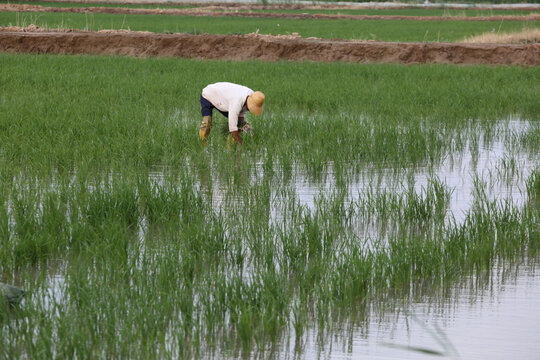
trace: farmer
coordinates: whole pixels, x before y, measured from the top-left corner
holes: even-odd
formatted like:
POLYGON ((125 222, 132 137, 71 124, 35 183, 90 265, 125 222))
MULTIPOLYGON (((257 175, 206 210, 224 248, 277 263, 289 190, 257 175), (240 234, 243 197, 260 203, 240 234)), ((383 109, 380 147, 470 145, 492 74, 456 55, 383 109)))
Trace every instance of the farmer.
POLYGON ((261 115, 263 111, 263 104, 265 100, 265 95, 259 91, 254 91, 247 87, 229 82, 219 82, 206 86, 203 90, 200 98, 202 115, 203 119, 200 128, 199 135, 203 145, 205 145, 212 126, 212 112, 214 107, 228 119, 229 136, 227 142, 229 146, 236 142, 237 144, 242 145, 242 141, 240 136, 240 132, 251 132, 251 124, 245 121, 245 114, 246 110, 257 116, 261 115))

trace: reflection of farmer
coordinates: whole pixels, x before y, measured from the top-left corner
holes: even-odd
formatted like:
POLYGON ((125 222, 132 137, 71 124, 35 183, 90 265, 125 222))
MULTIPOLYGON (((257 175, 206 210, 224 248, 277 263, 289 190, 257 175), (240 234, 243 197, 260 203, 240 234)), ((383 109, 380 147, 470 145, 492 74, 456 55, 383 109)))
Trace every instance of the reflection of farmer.
POLYGON ((251 129, 251 124, 244 120, 244 115, 247 109, 254 115, 261 115, 263 111, 263 104, 265 100, 264 94, 259 91, 255 92, 247 87, 240 85, 227 82, 220 82, 206 86, 203 90, 200 98, 203 120, 201 124, 199 134, 203 144, 205 145, 212 126, 212 110, 215 108, 228 118, 229 133, 228 144, 235 142, 241 146, 242 142, 239 131, 249 132, 251 129))

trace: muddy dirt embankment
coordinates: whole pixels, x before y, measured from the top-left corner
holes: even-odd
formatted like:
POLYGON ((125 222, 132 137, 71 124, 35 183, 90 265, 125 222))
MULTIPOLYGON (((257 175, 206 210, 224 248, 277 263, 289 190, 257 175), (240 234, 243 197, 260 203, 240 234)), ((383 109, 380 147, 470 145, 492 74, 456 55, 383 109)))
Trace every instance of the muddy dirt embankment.
POLYGON ((14 53, 120 55, 140 57, 174 57, 204 59, 253 60, 275 61, 279 60, 332 62, 337 61, 363 63, 379 62, 386 63, 413 64, 427 63, 515 65, 535 66, 540 65, 540 44, 511 45, 501 44, 408 43, 367 42, 357 41, 331 41, 316 39, 306 39, 291 36, 245 35, 221 35, 159 34, 144 32, 104 31, 97 32, 64 30, 58 31, 45 30, 34 27, 30 29, 12 28, 0 28, 0 51, 14 53))
POLYGON ((357 15, 335 14, 283 13, 273 13, 251 12, 246 11, 246 7, 239 5, 237 7, 209 6, 197 8, 183 9, 165 8, 161 9, 106 7, 86 7, 82 8, 64 7, 48 7, 37 5, 15 4, 0 4, 0 11, 5 12, 61 12, 84 13, 130 14, 147 15, 172 15, 195 16, 234 17, 271 18, 306 19, 338 19, 361 20, 403 20, 426 21, 540 21, 540 14, 518 15, 469 16, 413 16, 391 15, 357 15))

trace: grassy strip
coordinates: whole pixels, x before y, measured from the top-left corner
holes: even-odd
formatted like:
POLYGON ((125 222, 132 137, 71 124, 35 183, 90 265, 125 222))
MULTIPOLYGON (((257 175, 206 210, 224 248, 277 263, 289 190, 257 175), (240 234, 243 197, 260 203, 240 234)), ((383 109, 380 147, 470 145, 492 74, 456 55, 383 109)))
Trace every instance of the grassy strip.
POLYGON ((78 14, 74 13, 6 13, 0 13, 0 26, 26 26, 33 24, 43 27, 97 30, 106 29, 129 29, 135 31, 148 31, 160 33, 172 32, 226 34, 245 34, 258 31, 262 34, 285 35, 297 32, 303 37, 331 38, 412 42, 431 42, 435 41, 448 42, 460 41, 467 37, 489 32, 511 32, 520 31, 525 28, 540 28, 540 22, 531 23, 525 22, 475 22, 459 21, 423 22, 403 20, 387 21, 368 20, 364 21, 346 20, 307 20, 216 17, 202 17, 151 15, 78 14))
POLYGON ((196 5, 184 5, 179 3, 175 4, 164 3, 162 4, 134 3, 111 3, 103 2, 99 3, 83 2, 62 2, 54 1, 50 2, 46 1, 20 1, 0 0, 0 4, 23 4, 44 6, 51 7, 57 7, 64 8, 62 7, 77 8, 102 7, 115 8, 146 8, 150 9, 161 8, 172 8, 174 9, 178 8, 183 9, 192 8, 196 5))
POLYGON ((378 15, 415 16, 419 17, 428 16, 455 17, 473 17, 496 16, 505 16, 514 15, 512 16, 535 14, 540 13, 540 8, 538 11, 524 10, 500 10, 494 9, 490 10, 470 9, 433 9, 429 8, 425 9, 418 8, 402 9, 393 9, 388 9, 282 9, 248 10, 253 12, 274 13, 286 13, 299 14, 303 13, 316 14, 333 14, 356 15, 378 15))
MULTIPOLYGON (((308 8, 302 9, 247 9, 240 7, 229 6, 223 9, 213 11, 245 11, 269 13, 299 13, 322 14, 372 15, 392 15, 415 16, 466 16, 468 17, 502 15, 526 15, 540 12, 540 9, 536 11, 515 9, 478 9, 470 8, 466 9, 436 8, 408 8, 354 9, 349 9, 345 8, 339 9, 312 9, 308 8)), ((128 4, 120 3, 58 2, 36 1, 18 1, 17 4, 22 4, 37 5, 51 7, 70 7, 74 8, 97 7, 139 8, 160 9, 176 8, 187 9, 196 7, 205 8, 205 3, 200 6, 169 3, 156 4, 132 3, 128 4)), ((0 0, 0 4, 5 3, 10 3, 10 0, 0 0)))

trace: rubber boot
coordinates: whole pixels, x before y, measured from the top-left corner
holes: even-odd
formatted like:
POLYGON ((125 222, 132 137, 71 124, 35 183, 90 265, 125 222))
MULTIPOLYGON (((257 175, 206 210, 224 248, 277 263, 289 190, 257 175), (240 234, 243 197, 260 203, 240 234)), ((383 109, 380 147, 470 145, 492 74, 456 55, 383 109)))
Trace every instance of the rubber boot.
POLYGON ((236 143, 232 135, 233 134, 229 134, 227 138, 227 150, 231 150, 235 148, 236 143))
POLYGON ((204 116, 200 128, 199 132, 199 136, 203 146, 205 146, 206 145, 208 136, 209 136, 212 125, 212 117, 210 116, 204 116))

